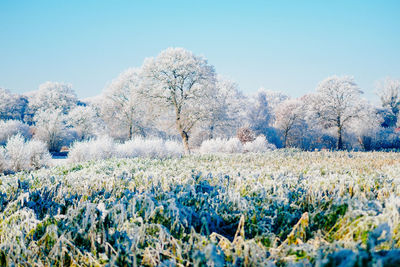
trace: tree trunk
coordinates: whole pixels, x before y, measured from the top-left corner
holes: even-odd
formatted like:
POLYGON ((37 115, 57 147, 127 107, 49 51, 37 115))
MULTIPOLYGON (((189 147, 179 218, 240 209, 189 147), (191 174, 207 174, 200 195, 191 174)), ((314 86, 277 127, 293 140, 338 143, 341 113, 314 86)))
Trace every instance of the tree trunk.
POLYGON ((338 150, 342 150, 343 148, 342 133, 342 128, 340 125, 338 128, 338 133, 337 148, 338 150))
POLYGON ((129 134, 128 139, 131 140, 133 136, 133 126, 131 123, 129 126, 129 134))
POLYGON ((189 137, 188 133, 184 130, 184 128, 181 123, 181 110, 176 103, 175 101, 174 103, 176 119, 175 121, 177 129, 181 136, 184 148, 184 151, 186 155, 190 154, 189 141, 188 143, 189 137))
POLYGON ((284 135, 284 148, 288 147, 287 146, 287 142, 288 130, 285 130, 284 135))
POLYGON ((189 139, 189 137, 186 131, 184 130, 183 129, 182 124, 181 126, 180 121, 179 118, 176 122, 176 125, 179 132, 181 136, 184 148, 185 155, 186 154, 190 154, 190 150, 188 141, 189 139))
POLYGON ((186 132, 182 130, 180 134, 181 134, 182 140, 184 147, 185 154, 190 154, 190 150, 188 141, 189 137, 187 133, 186 132))
POLYGON ((214 130, 214 126, 212 125, 210 126, 209 139, 213 139, 214 135, 213 137, 214 130))

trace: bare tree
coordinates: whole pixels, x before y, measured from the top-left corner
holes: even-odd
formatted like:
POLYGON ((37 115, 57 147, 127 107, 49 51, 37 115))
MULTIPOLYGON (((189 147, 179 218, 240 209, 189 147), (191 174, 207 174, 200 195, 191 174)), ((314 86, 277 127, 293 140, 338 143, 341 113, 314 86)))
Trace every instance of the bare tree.
POLYGON ((303 121, 302 111, 303 105, 302 101, 295 99, 289 99, 282 102, 276 106, 275 111, 275 127, 281 130, 284 138, 283 143, 286 148, 289 144, 289 138, 291 134, 296 127, 301 125, 303 121))
POLYGON ((355 83, 353 78, 348 76, 331 76, 320 83, 315 91, 317 91, 313 96, 308 98, 310 102, 308 106, 315 117, 315 119, 319 121, 325 129, 334 128, 336 129, 337 136, 337 149, 343 149, 343 132, 345 128, 353 120, 360 117, 360 113, 363 107, 359 104, 361 99, 360 96, 362 92, 355 83))
POLYGON ((220 137, 234 136, 237 128, 244 124, 246 113, 246 97, 239 90, 237 84, 229 80, 218 77, 216 85, 216 89, 213 95, 213 101, 208 104, 210 115, 210 119, 204 124, 208 134, 208 139, 211 139, 217 136, 220 137))
POLYGON ((125 139, 131 139, 135 135, 144 135, 144 111, 143 102, 140 98, 140 93, 139 95, 141 77, 140 73, 140 69, 132 69, 127 70, 122 73, 107 87, 102 96, 100 106, 102 116, 109 127, 114 133, 112 135, 125 139), (123 132, 119 134, 118 129, 123 132))
POLYGON ((207 105, 212 100, 212 96, 215 85, 215 74, 214 67, 208 64, 207 60, 201 57, 195 56, 191 52, 181 48, 169 48, 160 53, 156 58, 152 58, 146 59, 143 68, 144 77, 146 78, 143 88, 143 93, 152 105, 157 107, 159 113, 164 113, 164 115, 172 114, 169 120, 174 121, 176 129, 181 137, 186 153, 190 153, 189 144, 189 138, 191 130, 200 122, 206 120, 210 115, 207 105))
POLYGON ((385 80, 377 83, 378 93, 378 94, 380 98, 382 107, 389 109, 389 110, 391 114, 390 119, 393 125, 390 126, 395 126, 397 121, 397 117, 399 116, 400 106, 400 81, 398 80, 393 79, 389 78, 386 78, 385 80))

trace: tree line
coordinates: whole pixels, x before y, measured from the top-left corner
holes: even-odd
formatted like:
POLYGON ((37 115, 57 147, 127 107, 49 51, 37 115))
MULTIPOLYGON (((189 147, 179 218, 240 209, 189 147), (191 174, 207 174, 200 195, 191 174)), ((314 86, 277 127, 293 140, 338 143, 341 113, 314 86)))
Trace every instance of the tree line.
POLYGON ((76 141, 86 140, 105 135, 122 141, 131 139, 136 136, 154 136, 169 139, 181 140, 186 153, 200 145, 203 141, 215 138, 230 138, 244 129, 258 135, 262 135, 271 143, 278 147, 297 147, 305 150, 326 149, 346 149, 367 150, 396 149, 400 148, 400 141, 398 132, 400 104, 400 81, 388 78, 377 85, 380 105, 376 106, 362 97, 363 92, 351 76, 331 76, 320 82, 314 91, 299 98, 291 98, 284 93, 262 89, 251 95, 245 95, 234 82, 224 78, 217 74, 214 67, 204 58, 182 48, 168 48, 155 57, 146 59, 140 67, 126 70, 110 83, 99 96, 83 100, 78 99, 70 84, 55 82, 42 83, 37 90, 24 94, 15 94, 5 89, 0 89, 0 144, 4 144, 9 137, 18 132, 27 138, 35 138, 46 143, 50 151, 59 151, 62 146, 67 146, 76 141))

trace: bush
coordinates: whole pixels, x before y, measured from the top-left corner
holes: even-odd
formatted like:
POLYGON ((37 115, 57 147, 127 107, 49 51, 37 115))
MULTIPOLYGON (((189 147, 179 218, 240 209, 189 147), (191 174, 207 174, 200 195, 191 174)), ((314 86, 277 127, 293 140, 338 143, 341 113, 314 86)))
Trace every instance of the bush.
POLYGON ((122 144, 118 144, 116 152, 118 155, 118 157, 126 157, 126 158, 142 156, 155 157, 160 157, 165 156, 166 152, 163 139, 146 139, 138 137, 131 140, 129 140, 122 144))
POLYGON ((276 149, 275 145, 268 143, 266 139, 263 135, 259 135, 253 142, 248 142, 243 145, 243 148, 245 152, 251 152, 256 153, 267 152, 265 151, 276 149))
POLYGON ((230 153, 239 153, 243 152, 243 146, 241 142, 238 138, 232 138, 227 141, 225 149, 225 152, 230 153))
POLYGON ((46 144, 42 142, 34 140, 29 141, 25 141, 24 137, 20 134, 18 134, 9 138, 5 147, 0 147, 0 172, 3 172, 7 170, 17 171, 26 170, 37 169, 48 165, 51 159, 49 152, 47 151, 46 144))
POLYGON ((72 146, 68 155, 68 159, 73 162, 79 162, 91 160, 96 160, 110 158, 115 156, 115 144, 111 137, 103 136, 99 138, 81 142, 75 142, 72 146))
POLYGON ((199 149, 200 154, 216 153, 221 152, 219 153, 225 152, 227 145, 227 141, 229 140, 218 138, 214 139, 204 140, 199 149))
POLYGON ((30 168, 37 169, 41 168, 43 166, 47 166, 51 159, 51 156, 48 151, 45 143, 37 140, 32 140, 26 144, 28 157, 29 157, 29 164, 30 168))
POLYGON ((18 134, 8 139, 5 149, 6 149, 6 152, 9 168, 13 170, 14 171, 19 171, 25 169, 27 169, 29 165, 29 159, 27 153, 27 151, 25 151, 25 141, 23 137, 19 134, 18 134))
POLYGON ((0 173, 4 172, 7 168, 6 153, 5 148, 1 146, 0 147, 0 173))
POLYGON ((255 135, 253 131, 248 127, 242 127, 238 129, 237 134, 238 139, 242 142, 242 144, 249 142, 251 142, 255 140, 255 135))
POLYGON ((33 136, 30 132, 30 127, 26 124, 20 121, 16 120, 8 120, 6 121, 0 121, 0 145, 4 145, 6 144, 8 139, 13 136, 19 133, 20 134, 26 139, 29 139, 33 136))
POLYGON ((183 149, 181 144, 174 141, 165 141, 159 138, 155 138, 147 139, 139 137, 135 138, 124 143, 116 143, 109 137, 102 137, 96 140, 92 140, 81 142, 77 142, 71 147, 68 158, 72 162, 79 162, 93 160, 104 159, 114 157, 122 158, 143 157, 161 158, 171 156, 179 156, 183 154, 183 149))
POLYGON ((199 150, 200 154, 221 153, 231 153, 254 152, 264 152, 277 148, 272 144, 268 143, 264 136, 260 135, 254 141, 246 143, 242 145, 238 138, 232 138, 228 140, 226 139, 219 139, 221 138, 207 140, 203 142, 199 150))

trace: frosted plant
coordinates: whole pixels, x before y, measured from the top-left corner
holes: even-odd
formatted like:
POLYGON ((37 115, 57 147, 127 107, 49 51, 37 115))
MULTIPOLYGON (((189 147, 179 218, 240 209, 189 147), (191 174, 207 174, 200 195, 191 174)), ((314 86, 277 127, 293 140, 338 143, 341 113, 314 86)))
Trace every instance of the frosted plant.
POLYGON ((68 155, 68 159, 72 162, 81 162, 91 160, 92 158, 90 150, 91 150, 91 146, 89 141, 83 141, 81 142, 76 142, 70 147, 68 155))
POLYGON ((247 142, 244 144, 241 143, 238 138, 232 138, 228 140, 219 138, 207 140, 203 142, 199 149, 200 154, 224 153, 235 153, 250 152, 259 153, 268 151, 277 148, 273 145, 268 143, 264 136, 260 135, 251 142, 247 142))
POLYGON ((4 172, 7 169, 8 165, 8 164, 6 156, 6 151, 4 147, 0 146, 0 173, 4 172))
POLYGON ((169 156, 175 157, 183 155, 183 149, 182 144, 172 140, 166 140, 164 146, 165 144, 165 149, 168 157, 169 156))
POLYGON ((66 119, 66 124, 73 128, 77 132, 78 136, 78 140, 86 140, 97 136, 104 132, 102 124, 103 123, 99 117, 94 109, 90 106, 77 106, 70 111, 66 119))
POLYGON ((359 118, 362 107, 360 103, 362 91, 358 87, 353 78, 348 76, 331 76, 322 81, 318 86, 314 95, 308 98, 308 106, 315 119, 325 128, 333 128, 336 132, 337 144, 336 149, 343 149, 343 134, 345 129, 354 119, 359 118))
POLYGON ((254 141, 255 137, 255 133, 247 126, 248 127, 242 127, 237 130, 237 137, 242 143, 243 144, 247 143, 245 142, 250 142, 254 141))
POLYGON ((62 109, 57 108, 57 109, 44 109, 37 111, 36 115, 34 116, 35 128, 34 138, 42 141, 46 143, 50 151, 59 151, 61 147, 68 139, 68 131, 66 127, 66 120, 67 118, 64 114, 62 109))
POLYGON ((28 101, 26 97, 21 95, 11 93, 10 91, 2 88, 0 88, 0 120, 24 120, 28 103, 28 101))
POLYGON ((29 165, 29 155, 25 149, 26 147, 24 138, 19 134, 16 135, 9 138, 5 147, 7 156, 7 160, 8 160, 10 168, 14 171, 21 171, 19 170, 27 169, 29 165))
MULTIPOLYGON (((203 264, 263 266, 288 265, 309 266, 313 264, 329 266, 352 262, 375 263, 397 266, 399 261, 400 183, 398 176, 400 171, 399 154, 392 152, 306 152, 293 149, 284 149, 258 153, 251 153, 191 155, 179 158, 167 157, 163 159, 144 157, 99 160, 1 176, 0 191, 0 265, 10 265, 22 262, 27 265, 59 265, 84 264, 97 266, 118 265, 188 265, 203 264)), ((220 143, 226 144, 230 141, 219 139, 220 143)), ((156 144, 153 139, 149 139, 150 144, 156 144)))
POLYGON ((204 140, 199 149, 199 152, 202 154, 215 153, 221 153, 225 151, 225 149, 227 141, 226 139, 217 138, 215 139, 204 140))
POLYGON ((275 121, 274 126, 281 130, 283 135, 283 142, 285 147, 289 146, 289 141, 296 131, 296 128, 303 128, 304 121, 303 117, 304 117, 302 110, 303 110, 304 106, 302 101, 297 99, 288 99, 278 104, 275 109, 275 121))
POLYGON ((115 143, 110 137, 104 136, 97 139, 80 142, 75 142, 71 148, 68 157, 71 162, 80 162, 92 160, 105 159, 113 157, 121 158, 144 157, 160 158, 167 157, 174 157, 182 155, 183 151, 182 145, 174 141, 165 141, 159 138, 146 138, 137 137, 127 141, 124 143, 115 143))
POLYGON ((0 121, 0 145, 5 145, 5 144, 10 137, 19 133, 20 134, 26 139, 30 139, 32 136, 29 125, 17 120, 8 120, 6 121, 0 121))
POLYGON ((235 135, 235 131, 241 124, 245 123, 246 117, 246 109, 248 105, 248 100, 238 88, 237 84, 231 81, 218 76, 217 78, 216 87, 213 97, 207 104, 209 112, 209 118, 201 124, 200 128, 204 131, 208 139, 212 139, 218 137, 227 137, 235 135))
POLYGON ((384 107, 389 108, 389 109, 393 116, 394 120, 394 125, 396 124, 400 109, 400 81, 394 79, 388 78, 384 80, 376 83, 377 91, 377 93, 380 98, 382 107, 384 107))
POLYGON ((50 110, 60 109, 63 114, 65 114, 72 108, 77 104, 78 100, 76 94, 72 88, 70 84, 55 82, 49 82, 49 81, 40 85, 38 90, 30 93, 28 97, 29 101, 29 108, 34 114, 39 110, 50 110))
POLYGON ((216 75, 213 66, 209 65, 206 59, 194 55, 193 53, 182 48, 168 48, 160 53, 156 58, 150 58, 146 59, 143 65, 143 71, 144 81, 142 94, 148 99, 151 104, 158 108, 158 114, 170 114, 169 120, 171 124, 175 124, 177 132, 181 136, 186 154, 190 152, 189 145, 189 139, 192 129, 200 122, 209 118, 210 114, 207 104, 213 99, 216 75))
POLYGON ((268 143, 265 137, 266 136, 259 135, 254 141, 245 143, 243 146, 243 150, 247 152, 259 153, 268 151, 276 148, 274 145, 268 143))
POLYGON ((41 168, 48 165, 51 159, 51 156, 49 152, 48 153, 47 145, 43 142, 36 140, 31 140, 25 144, 25 152, 29 157, 29 164, 30 168, 36 169, 41 168))
POLYGON ((241 141, 237 138, 230 138, 226 143, 225 149, 224 149, 226 153, 241 153, 243 150, 243 146, 241 141))
POLYGON ((125 139, 131 139, 135 136, 140 136, 145 134, 144 130, 147 123, 146 116, 151 114, 151 106, 146 104, 141 93, 141 83, 143 76, 140 69, 135 69, 131 68, 120 74, 105 90, 101 95, 102 101, 99 105, 102 117, 112 131, 110 131, 110 135, 125 139))

